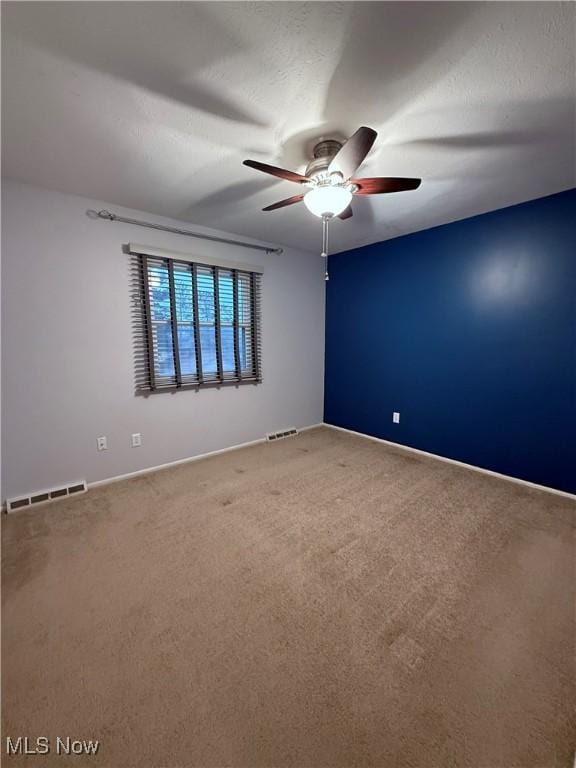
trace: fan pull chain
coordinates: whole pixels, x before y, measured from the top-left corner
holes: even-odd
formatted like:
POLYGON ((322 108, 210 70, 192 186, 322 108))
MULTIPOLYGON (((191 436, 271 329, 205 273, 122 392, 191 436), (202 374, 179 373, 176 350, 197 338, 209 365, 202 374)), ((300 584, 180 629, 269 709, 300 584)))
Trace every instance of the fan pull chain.
POLYGON ((325 272, 325 281, 329 281, 328 266, 328 232, 329 216, 322 216, 322 251, 321 256, 326 259, 325 272))

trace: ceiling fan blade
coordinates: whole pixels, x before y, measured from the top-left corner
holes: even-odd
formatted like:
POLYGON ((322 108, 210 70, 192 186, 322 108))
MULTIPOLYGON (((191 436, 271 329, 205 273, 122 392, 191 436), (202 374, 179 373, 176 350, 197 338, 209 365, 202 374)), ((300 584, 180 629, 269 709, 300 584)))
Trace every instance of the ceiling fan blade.
POLYGON ((288 170, 251 160, 246 160, 242 162, 246 166, 260 171, 280 178, 286 180, 298 183, 304 183, 311 180, 306 177, 288 170))
POLYGON ((328 168, 328 174, 337 172, 343 175, 343 179, 349 179, 361 164, 367 155, 375 141, 377 134, 373 129, 363 126, 358 129, 346 142, 333 159, 328 168))
POLYGON ((347 219, 353 216, 352 206, 348 205, 346 209, 341 213, 337 217, 343 220, 347 219))
POLYGON ((421 183, 421 179, 413 178, 379 177, 370 178, 351 179, 351 183, 359 186, 354 195, 366 195, 397 192, 402 191, 413 190, 419 187, 421 183))
POLYGON ((271 211, 297 203, 303 200, 304 196, 303 194, 299 194, 270 205, 262 209, 264 211, 271 211))

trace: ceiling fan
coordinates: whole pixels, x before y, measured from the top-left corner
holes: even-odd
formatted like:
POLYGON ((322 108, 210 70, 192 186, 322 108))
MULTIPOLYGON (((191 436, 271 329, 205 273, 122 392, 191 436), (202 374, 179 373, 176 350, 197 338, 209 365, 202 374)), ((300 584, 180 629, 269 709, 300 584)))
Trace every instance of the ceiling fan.
POLYGON ((368 127, 362 126, 344 143, 332 139, 319 141, 313 149, 313 158, 302 175, 291 171, 252 160, 244 160, 244 165, 285 180, 297 183, 306 187, 306 191, 265 207, 262 211, 271 211, 303 201, 310 212, 324 220, 336 216, 342 219, 348 219, 353 215, 351 205, 352 197, 412 190, 420 187, 421 179, 389 177, 354 178, 354 174, 364 160, 373 145, 377 135, 376 131, 368 127))

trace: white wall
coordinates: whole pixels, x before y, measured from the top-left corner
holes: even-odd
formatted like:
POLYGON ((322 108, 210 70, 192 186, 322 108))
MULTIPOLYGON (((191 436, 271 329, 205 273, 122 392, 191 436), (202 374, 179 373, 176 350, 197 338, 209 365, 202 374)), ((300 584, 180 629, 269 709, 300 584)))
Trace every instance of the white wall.
MULTIPOLYGON (((95 481, 260 438, 267 432, 292 425, 302 427, 323 421, 324 301, 323 260, 314 254, 287 249, 280 256, 89 218, 85 210, 107 208, 127 216, 174 224, 169 220, 108 204, 5 180, 3 187, 2 317, 3 321, 3 493, 7 498, 77 479, 95 481), (129 259, 120 249, 128 240, 192 253, 265 265, 262 289, 263 384, 157 394, 146 398, 133 395, 133 353, 130 312, 129 259), (97 453, 96 436, 107 435, 110 450, 97 453), (130 438, 132 432, 142 432, 143 446, 131 449, 130 438)), ((197 226, 185 225, 192 229, 213 232, 197 226)))

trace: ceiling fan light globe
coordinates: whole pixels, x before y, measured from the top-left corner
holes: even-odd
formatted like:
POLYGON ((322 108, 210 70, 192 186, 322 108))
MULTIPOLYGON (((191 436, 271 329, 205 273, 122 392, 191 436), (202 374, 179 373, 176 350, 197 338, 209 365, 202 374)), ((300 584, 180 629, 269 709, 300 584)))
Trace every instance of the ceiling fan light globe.
POLYGON ((310 212, 319 217, 327 216, 328 217, 337 216, 347 208, 352 199, 352 192, 348 188, 340 186, 319 186, 307 192, 304 197, 304 203, 310 212))

